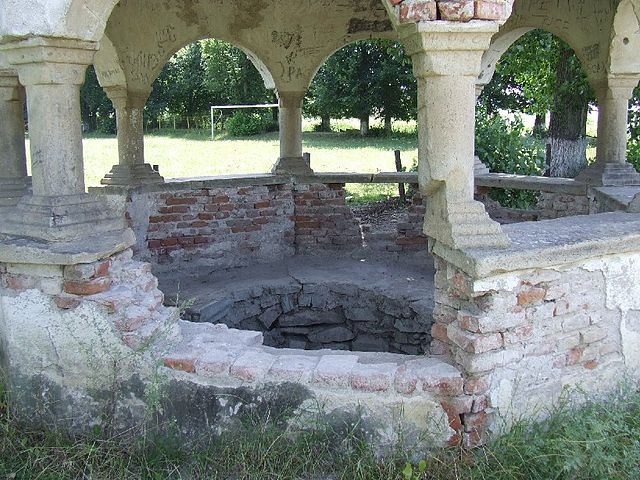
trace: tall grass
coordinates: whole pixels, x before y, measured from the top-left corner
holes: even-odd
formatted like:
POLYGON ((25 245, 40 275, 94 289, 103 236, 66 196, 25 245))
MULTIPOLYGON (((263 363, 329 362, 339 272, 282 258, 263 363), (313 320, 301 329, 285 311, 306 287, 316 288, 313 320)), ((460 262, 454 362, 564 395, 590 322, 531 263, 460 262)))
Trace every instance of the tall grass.
POLYGON ((72 438, 61 433, 36 431, 24 428, 11 416, 4 384, 0 381, 0 479, 93 479, 220 479, 249 480, 299 479, 336 480, 450 480, 458 479, 497 480, 628 480, 640 478, 640 393, 627 391, 603 403, 590 401, 577 410, 561 405, 545 422, 518 422, 511 431, 486 448, 469 452, 459 449, 424 452, 423 469, 408 461, 406 452, 395 451, 383 460, 378 459, 358 435, 352 434, 339 441, 332 427, 319 423, 314 431, 301 432, 295 435, 284 431, 278 422, 247 422, 233 432, 196 449, 186 446, 180 449, 153 442, 141 435, 125 444, 116 439, 72 438))

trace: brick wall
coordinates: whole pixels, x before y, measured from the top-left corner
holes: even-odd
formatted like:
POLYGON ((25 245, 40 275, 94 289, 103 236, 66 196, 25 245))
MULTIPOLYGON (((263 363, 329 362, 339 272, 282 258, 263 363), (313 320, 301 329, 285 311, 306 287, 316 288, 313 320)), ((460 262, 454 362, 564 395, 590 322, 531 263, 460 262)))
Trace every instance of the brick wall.
MULTIPOLYGON (((427 241, 427 237, 423 232, 424 218, 426 211, 426 202, 420 193, 416 191, 408 208, 406 221, 398 224, 397 229, 397 236, 395 240, 396 250, 400 251, 409 250, 417 250, 426 249, 427 241)), ((414 186, 416 190, 418 186, 414 186)))
POLYGON ((359 226, 350 207, 346 204, 344 184, 312 184, 310 185, 295 185, 293 190, 294 208, 295 213, 293 217, 295 232, 295 243, 298 251, 313 253, 313 251, 329 249, 350 249, 360 247, 362 242, 359 226))
POLYGON ((472 444, 483 441, 490 428, 495 432, 510 425, 511 421, 520 417, 542 415, 563 395, 575 395, 578 399, 614 391, 627 370, 632 371, 638 355, 628 355, 638 347, 633 344, 638 335, 627 333, 638 317, 640 305, 635 297, 636 254, 629 254, 583 261, 575 264, 546 269, 520 271, 476 281, 446 261, 436 257, 434 324, 432 330, 431 353, 446 359, 463 372, 465 393, 473 397, 473 403, 487 407, 483 415, 462 411, 462 422, 469 433, 473 424, 478 430, 467 441, 472 444), (628 275, 618 275, 618 271, 626 271, 628 275), (617 295, 615 291, 625 291, 625 295, 617 295))
POLYGON ((129 216, 136 225, 132 225, 138 236, 137 254, 142 258, 162 264, 197 260, 221 268, 244 265, 253 261, 271 261, 292 254, 294 241, 292 216, 294 208, 290 184, 275 185, 205 188, 194 190, 176 190, 168 192, 133 195, 128 203, 129 216))

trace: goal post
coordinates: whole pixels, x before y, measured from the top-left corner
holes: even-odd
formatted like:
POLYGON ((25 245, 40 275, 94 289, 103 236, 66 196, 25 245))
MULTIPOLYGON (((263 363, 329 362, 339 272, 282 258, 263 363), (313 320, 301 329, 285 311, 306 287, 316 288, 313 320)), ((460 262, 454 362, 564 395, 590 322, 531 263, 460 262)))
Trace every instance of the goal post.
POLYGON ((272 104, 266 104, 244 105, 218 105, 210 107, 211 123, 211 139, 214 140, 215 138, 215 129, 214 114, 214 110, 228 110, 237 109, 260 108, 275 108, 279 107, 279 104, 276 103, 272 104))

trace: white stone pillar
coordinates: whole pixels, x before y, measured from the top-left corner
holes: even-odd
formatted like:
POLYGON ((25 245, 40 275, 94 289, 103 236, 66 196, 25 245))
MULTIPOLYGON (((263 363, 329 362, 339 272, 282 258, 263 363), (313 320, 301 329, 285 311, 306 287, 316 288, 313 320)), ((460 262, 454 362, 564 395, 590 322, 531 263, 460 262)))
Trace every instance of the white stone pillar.
POLYGON ((84 80, 86 68, 92 61, 97 46, 96 42, 86 42, 74 40, 36 37, 27 40, 1 45, 2 49, 9 63, 18 70, 20 82, 26 87, 31 156, 33 195, 23 197, 0 227, 2 233, 35 238, 50 241, 67 241, 80 240, 83 236, 98 235, 108 232, 123 232, 125 218, 110 211, 103 202, 85 193, 79 89, 84 80))
POLYGON ((596 89, 598 101, 598 111, 597 144, 596 163, 585 169, 576 179, 592 185, 614 186, 633 185, 640 185, 640 176, 632 165, 626 162, 626 156, 628 137, 628 114, 629 102, 638 83, 640 77, 609 77, 604 85, 596 89))
POLYGON ((273 168, 273 173, 282 174, 307 175, 314 174, 309 164, 305 161, 303 156, 302 135, 302 109, 305 92, 279 92, 279 128, 280 156, 276 164, 273 168))
POLYGON ((420 190, 426 198, 425 233, 435 241, 454 249, 493 247, 505 247, 511 244, 498 223, 490 219, 481 203, 474 200, 474 151, 476 80, 480 72, 481 58, 498 26, 493 22, 473 22, 466 23, 440 22, 423 22, 402 28, 400 34, 413 61, 414 71, 418 81, 419 177, 420 190))
POLYGON ((23 90, 19 83, 17 72, 10 70, 0 70, 0 202, 0 206, 15 206, 21 198, 28 192, 29 180, 27 174, 24 122, 23 112, 24 94, 23 90))
POLYGON ((143 111, 150 91, 129 91, 124 87, 106 87, 105 91, 112 102, 116 112, 119 160, 119 164, 112 167, 111 171, 100 181, 104 185, 129 185, 133 186, 152 183, 161 183, 165 180, 149 164, 145 163, 144 146, 143 111))

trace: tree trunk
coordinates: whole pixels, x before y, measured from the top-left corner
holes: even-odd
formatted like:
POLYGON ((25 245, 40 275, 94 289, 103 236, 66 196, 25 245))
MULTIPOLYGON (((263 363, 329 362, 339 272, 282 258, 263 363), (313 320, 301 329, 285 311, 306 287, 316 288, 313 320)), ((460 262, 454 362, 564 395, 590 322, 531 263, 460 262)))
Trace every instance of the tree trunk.
POLYGON ((550 173, 552 177, 561 177, 574 178, 586 165, 586 149, 587 145, 586 130, 586 125, 588 110, 588 99, 585 95, 575 91, 569 87, 570 82, 582 73, 573 66, 577 63, 570 60, 574 53, 568 47, 564 47, 560 51, 556 77, 556 84, 554 98, 554 105, 551 115, 549 131, 549 139, 551 147, 551 158, 550 173))
POLYGON ((536 114, 535 119, 535 121, 533 129, 533 134, 537 136, 541 136, 545 133, 546 127, 546 114, 536 114))
POLYGON ((390 135, 392 132, 392 119, 390 115, 386 114, 385 113, 384 122, 384 128, 385 134, 390 135))
POLYGON ((367 115, 360 118, 360 135, 363 136, 367 136, 369 133, 369 116, 367 115))
POLYGON ((323 132, 330 132, 331 130, 331 120, 330 116, 326 115, 322 115, 324 116, 321 116, 321 125, 320 130, 323 132))

